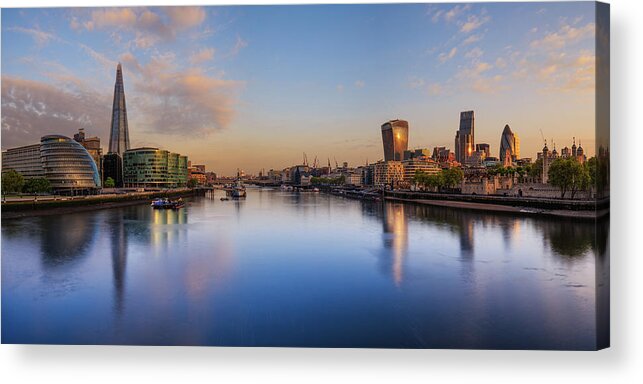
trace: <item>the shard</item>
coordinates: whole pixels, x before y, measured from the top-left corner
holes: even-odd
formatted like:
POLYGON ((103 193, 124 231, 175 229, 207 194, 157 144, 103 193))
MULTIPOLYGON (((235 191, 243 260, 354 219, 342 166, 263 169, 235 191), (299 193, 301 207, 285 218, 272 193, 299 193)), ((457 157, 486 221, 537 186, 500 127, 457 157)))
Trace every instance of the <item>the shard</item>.
POLYGON ((109 153, 117 154, 122 158, 124 152, 130 148, 127 115, 122 70, 120 62, 117 66, 112 115, 110 136, 109 149, 109 153))

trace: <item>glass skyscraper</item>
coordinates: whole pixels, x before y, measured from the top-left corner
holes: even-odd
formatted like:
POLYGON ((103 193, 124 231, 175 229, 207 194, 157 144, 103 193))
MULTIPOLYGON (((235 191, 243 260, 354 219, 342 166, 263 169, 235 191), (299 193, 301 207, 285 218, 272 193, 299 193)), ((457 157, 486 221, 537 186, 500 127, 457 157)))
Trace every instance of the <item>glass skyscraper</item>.
POLYGON ((465 111, 460 113, 460 122, 459 129, 456 134, 455 141, 455 152, 456 160, 462 164, 466 163, 467 158, 471 156, 475 149, 475 140, 474 117, 474 111, 465 111))
POLYGON ((505 161, 508 151, 510 157, 512 161, 516 161, 520 154, 520 146, 518 137, 512 131, 509 125, 505 125, 501 137, 499 156, 500 161, 505 161))
POLYGON ((108 153, 115 153, 122 157, 124 152, 130 148, 127 115, 122 70, 120 62, 117 66, 112 113, 109 149, 108 153))
POLYGON ((409 125, 407 121, 401 120, 392 120, 385 123, 381 126, 382 137, 384 150, 384 161, 400 161, 404 160, 404 153, 408 148, 408 141, 409 125))

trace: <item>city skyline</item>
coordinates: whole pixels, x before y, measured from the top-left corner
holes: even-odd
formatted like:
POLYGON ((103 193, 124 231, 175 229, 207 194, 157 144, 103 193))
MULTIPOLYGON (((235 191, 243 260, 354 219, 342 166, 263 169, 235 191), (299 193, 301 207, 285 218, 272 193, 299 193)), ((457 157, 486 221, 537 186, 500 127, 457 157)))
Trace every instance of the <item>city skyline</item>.
POLYGON ((379 126, 387 120, 402 119, 409 121, 409 148, 445 146, 454 151, 453 142, 461 111, 475 110, 477 143, 490 143, 492 153, 498 153, 503 128, 507 123, 521 139, 521 156, 535 158, 542 147, 541 128, 550 147, 552 138, 559 150, 575 138, 582 142, 588 156, 594 156, 594 3, 462 4, 344 5, 132 8, 38 9, 4 9, 2 15, 2 149, 29 144, 47 134, 73 135, 80 127, 106 141, 109 136, 115 65, 121 61, 127 90, 131 146, 171 147, 224 176, 234 174, 239 167, 253 174, 263 168, 279 169, 300 162, 302 153, 356 165, 383 159, 379 126), (396 28, 378 28, 385 21, 396 28), (332 19, 334 29, 325 28, 332 19))

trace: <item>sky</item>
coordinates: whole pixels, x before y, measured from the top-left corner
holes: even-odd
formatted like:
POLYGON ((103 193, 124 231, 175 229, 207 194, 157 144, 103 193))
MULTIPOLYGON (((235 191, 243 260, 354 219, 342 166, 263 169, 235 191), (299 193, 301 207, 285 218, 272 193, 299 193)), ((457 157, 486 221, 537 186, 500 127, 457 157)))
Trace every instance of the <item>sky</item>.
POLYGON ((475 110, 476 143, 490 143, 492 155, 498 156, 501 132, 507 123, 521 139, 521 156, 535 158, 545 139, 559 149, 580 141, 588 154, 594 155, 595 41, 595 10, 593 2, 498 3, 179 7, 2 9, 1 41, 2 107, 2 149, 36 143, 45 134, 73 135, 81 126, 89 136, 100 136, 103 150, 107 150, 116 65, 122 62, 131 147, 153 146, 188 155, 190 160, 222 175, 234 175, 238 167, 251 174, 301 163, 304 152, 311 163, 316 156, 322 164, 347 161, 352 167, 383 159, 380 125, 396 117, 410 122, 409 145, 412 149, 446 146, 452 149, 461 111, 475 110))

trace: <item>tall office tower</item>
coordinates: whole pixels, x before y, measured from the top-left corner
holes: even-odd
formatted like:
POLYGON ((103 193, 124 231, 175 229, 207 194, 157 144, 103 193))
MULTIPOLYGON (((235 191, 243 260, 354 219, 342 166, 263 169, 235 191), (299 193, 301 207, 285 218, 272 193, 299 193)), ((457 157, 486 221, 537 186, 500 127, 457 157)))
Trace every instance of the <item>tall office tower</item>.
POLYGON ((117 66, 112 115, 109 148, 108 153, 116 153, 122 158, 124 152, 130 148, 126 106, 122 72, 121 64, 119 63, 117 66))
POLYGON ((478 151, 484 153, 485 157, 490 157, 490 145, 486 143, 482 143, 480 144, 476 144, 476 149, 477 153, 478 151))
POLYGON ((382 137, 384 150, 384 161, 402 161, 404 158, 404 153, 408 148, 408 136, 409 126, 407 121, 401 120, 392 120, 385 123, 381 126, 382 137))
POLYGON ((466 163, 467 158, 471 156, 475 149, 475 141, 474 118, 474 111, 465 111, 460 113, 460 124, 459 129, 456 134, 455 141, 456 160, 461 163, 466 163))
POLYGON ((517 135, 513 133, 509 125, 505 125, 501 137, 500 145, 499 158, 501 161, 506 158, 506 152, 508 151, 512 161, 516 161, 520 156, 520 143, 519 139, 517 135))

